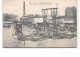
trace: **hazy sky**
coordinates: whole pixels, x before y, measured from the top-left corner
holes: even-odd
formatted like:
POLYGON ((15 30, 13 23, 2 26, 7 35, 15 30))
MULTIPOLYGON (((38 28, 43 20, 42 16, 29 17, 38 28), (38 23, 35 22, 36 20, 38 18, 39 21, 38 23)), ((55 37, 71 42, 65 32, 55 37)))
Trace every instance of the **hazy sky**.
POLYGON ((23 1, 25 1, 26 5, 26 14, 42 14, 42 13, 41 9, 50 8, 58 7, 58 11, 59 15, 64 15, 65 13, 65 7, 70 7, 75 6, 76 8, 76 0, 3 0, 3 13, 15 14, 19 16, 22 16, 23 14, 23 1), (35 3, 36 1, 37 5, 33 4, 29 4, 31 3, 35 3), (43 2, 45 2, 45 4, 41 4, 41 5, 39 4, 43 2), (56 2, 58 5, 59 6, 56 6, 56 2), (50 4, 49 5, 49 3, 50 3, 50 4))

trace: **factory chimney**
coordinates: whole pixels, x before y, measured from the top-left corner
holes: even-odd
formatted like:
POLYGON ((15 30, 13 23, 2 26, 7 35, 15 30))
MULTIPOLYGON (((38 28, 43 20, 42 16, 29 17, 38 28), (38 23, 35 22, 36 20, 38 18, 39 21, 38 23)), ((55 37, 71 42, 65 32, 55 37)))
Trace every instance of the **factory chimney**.
POLYGON ((25 14, 25 1, 23 1, 23 17, 25 14))

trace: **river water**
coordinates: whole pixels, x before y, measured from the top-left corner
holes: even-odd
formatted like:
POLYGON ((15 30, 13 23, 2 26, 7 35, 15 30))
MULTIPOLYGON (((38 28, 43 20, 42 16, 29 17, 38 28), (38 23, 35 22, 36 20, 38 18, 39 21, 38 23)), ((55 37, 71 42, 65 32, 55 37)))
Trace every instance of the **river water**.
MULTIPOLYGON (((76 38, 68 39, 49 39, 41 41, 34 42, 32 41, 25 41, 25 45, 24 46, 24 41, 18 41, 12 37, 12 34, 14 29, 12 28, 3 28, 3 47, 8 47, 6 48, 10 47, 8 48, 13 47, 11 48, 15 47, 13 48, 21 47, 19 48, 24 47, 76 47, 77 43, 76 42, 76 38)), ((35 30, 32 29, 32 30, 28 28, 23 28, 23 31, 25 35, 26 33, 29 34, 35 31, 35 30)))

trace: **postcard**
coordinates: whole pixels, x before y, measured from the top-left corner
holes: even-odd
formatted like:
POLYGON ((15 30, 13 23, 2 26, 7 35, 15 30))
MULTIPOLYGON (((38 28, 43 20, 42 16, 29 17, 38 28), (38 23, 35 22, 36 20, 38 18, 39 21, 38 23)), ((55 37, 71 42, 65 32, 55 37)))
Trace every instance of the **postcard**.
POLYGON ((77 46, 77 0, 3 0, 3 47, 6 48, 76 48, 77 46))

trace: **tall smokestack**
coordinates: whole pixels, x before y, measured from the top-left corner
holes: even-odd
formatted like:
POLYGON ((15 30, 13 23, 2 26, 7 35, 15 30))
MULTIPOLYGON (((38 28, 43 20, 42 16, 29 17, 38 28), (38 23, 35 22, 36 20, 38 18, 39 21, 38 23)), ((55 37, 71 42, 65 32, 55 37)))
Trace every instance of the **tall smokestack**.
POLYGON ((23 1, 23 17, 25 14, 25 1, 23 1))

